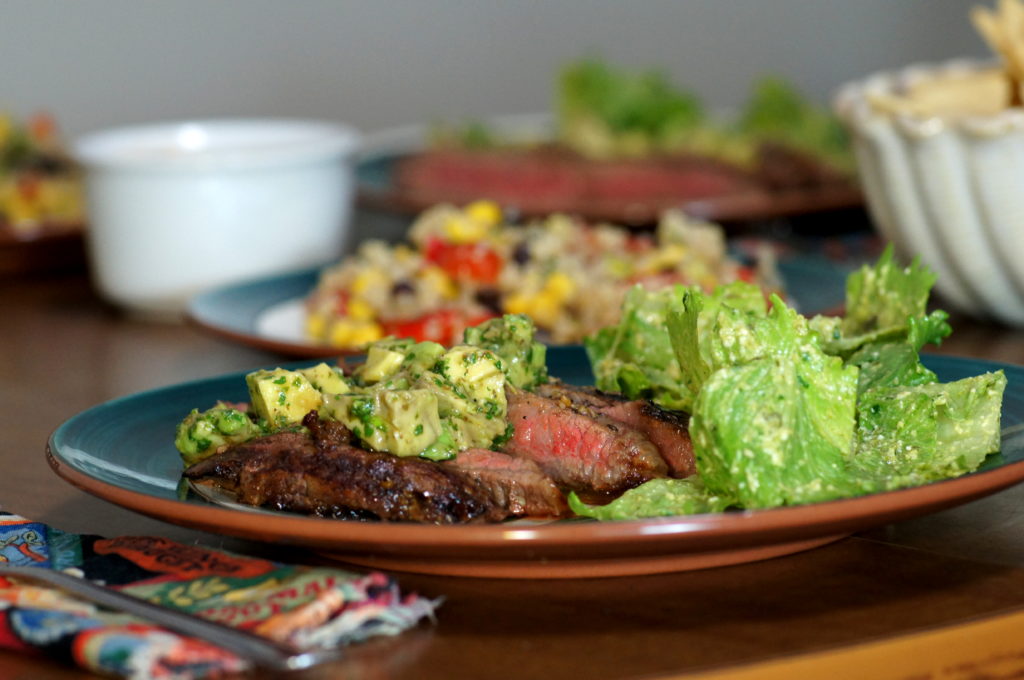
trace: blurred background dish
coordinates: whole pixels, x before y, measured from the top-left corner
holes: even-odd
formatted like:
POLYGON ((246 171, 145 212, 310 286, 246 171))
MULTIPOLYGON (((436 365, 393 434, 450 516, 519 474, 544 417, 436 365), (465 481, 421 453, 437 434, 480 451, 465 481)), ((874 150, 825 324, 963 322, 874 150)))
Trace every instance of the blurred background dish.
POLYGON ((338 123, 276 119, 217 120, 169 122, 103 131, 84 136, 75 143, 75 154, 85 168, 90 228, 87 241, 94 283, 106 299, 135 313, 178 319, 191 296, 211 286, 328 262, 340 256, 346 242, 352 199, 352 158, 360 137, 354 129, 338 123))
POLYGON ((80 170, 68 154, 54 118, 46 113, 36 113, 22 121, 9 114, 0 114, 0 275, 21 274, 81 267, 84 263, 82 236, 84 224, 80 170))
POLYGON ((485 196, 524 218, 560 212, 632 226, 653 224, 666 209, 682 209, 708 220, 746 222, 857 208, 863 201, 854 174, 845 132, 837 119, 805 98, 786 78, 764 75, 755 81, 744 104, 732 115, 711 111, 696 93, 675 85, 659 70, 628 70, 593 58, 565 63, 555 82, 552 113, 441 123, 382 134, 369 144, 358 167, 360 206, 410 215, 442 202, 465 203, 485 196))
POLYGON ((542 339, 557 344, 580 343, 586 335, 618 322, 620 307, 628 291, 637 284, 652 291, 676 285, 696 286, 706 291, 741 279, 756 285, 767 294, 782 291, 771 250, 752 254, 744 263, 728 252, 726 234, 720 225, 686 216, 679 210, 664 212, 651 232, 630 231, 619 224, 591 222, 561 211, 513 223, 495 201, 479 200, 460 207, 446 202, 431 207, 416 217, 400 242, 393 244, 378 238, 366 239, 339 263, 325 269, 307 299, 306 332, 313 341, 352 351, 386 336, 406 337, 448 345, 461 343, 464 329, 503 314, 525 314, 533 320, 542 339))
MULTIPOLYGON (((306 305, 308 296, 316 287, 321 275, 321 269, 308 269, 214 288, 196 296, 189 303, 187 319, 203 331, 231 342, 297 358, 329 358, 352 352, 311 339, 307 332, 306 305)), ((790 291, 787 302, 806 315, 839 313, 845 300, 845 280, 853 265, 874 252, 843 253, 854 257, 839 260, 830 258, 825 253, 791 250, 779 253, 777 269, 783 288, 790 291)), ((742 251, 761 248, 764 243, 751 244, 745 241, 736 248, 742 251)))
POLYGON ((917 256, 939 275, 935 290, 948 304, 962 312, 1015 325, 1024 325, 1024 265, 1019 257, 1024 239, 1024 194, 1018 185, 1024 173, 1024 111, 1000 107, 1006 89, 997 67, 979 62, 954 61, 877 74, 846 87, 838 97, 838 107, 854 132, 858 161, 872 220, 884 237, 893 243, 904 260, 917 256), (988 101, 989 112, 967 109, 988 101))
POLYGON ((1020 185, 1024 172, 1024 110, 1021 103, 1021 78, 1024 73, 1024 6, 1015 0, 999 4, 998 14, 978 7, 972 16, 1001 61, 951 60, 877 73, 846 85, 836 97, 836 109, 852 132, 857 161, 873 223, 885 238, 891 240, 904 260, 917 256, 938 275, 936 290, 950 306, 964 313, 1017 326, 1024 325, 1024 262, 1020 257, 1024 240, 1024 193, 1020 185))

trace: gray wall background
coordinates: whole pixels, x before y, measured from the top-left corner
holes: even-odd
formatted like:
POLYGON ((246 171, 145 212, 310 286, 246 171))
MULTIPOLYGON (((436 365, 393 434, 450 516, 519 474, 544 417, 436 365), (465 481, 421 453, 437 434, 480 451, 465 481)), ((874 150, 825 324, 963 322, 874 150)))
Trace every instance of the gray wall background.
POLYGON ((840 84, 869 72, 912 62, 989 54, 967 19, 969 8, 981 0, 479 0, 184 0, 159 2, 144 0, 0 0, 0 109, 22 115, 41 108, 53 112, 69 136, 112 125, 181 118, 221 116, 304 116, 346 121, 367 132, 403 124, 547 110, 555 72, 563 62, 593 53, 627 67, 659 67, 715 105, 728 107, 743 101, 752 79, 767 72, 783 74, 814 99, 825 104, 840 84))

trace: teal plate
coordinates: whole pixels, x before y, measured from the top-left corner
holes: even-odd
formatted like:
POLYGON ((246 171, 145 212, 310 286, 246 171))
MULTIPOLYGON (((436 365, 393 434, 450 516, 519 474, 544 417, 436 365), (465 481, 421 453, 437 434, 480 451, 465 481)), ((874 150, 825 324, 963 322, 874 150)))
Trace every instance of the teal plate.
MULTIPOLYGON (((220 287, 199 295, 191 300, 187 312, 188 320, 205 331, 230 341, 298 358, 318 358, 339 356, 338 348, 309 342, 303 335, 303 301, 317 284, 319 269, 311 269, 220 287)), ((800 255, 781 260, 777 265, 791 302, 805 315, 831 312, 841 307, 845 299, 845 281, 849 271, 820 256, 800 255)))
MULTIPOLYGON (((754 561, 813 548, 872 527, 929 513, 984 497, 1024 480, 1024 368, 991 362, 941 356, 925 356, 925 363, 945 382, 1002 368, 1009 379, 1003 407, 1003 450, 989 457, 976 473, 918 487, 831 502, 785 508, 618 522, 567 521, 543 523, 525 522, 447 526, 337 520, 219 505, 202 499, 181 483, 182 464, 173 444, 175 426, 193 407, 206 408, 218 400, 247 400, 242 372, 150 391, 104 403, 72 417, 53 432, 47 447, 49 463, 59 476, 87 492, 128 509, 175 524, 226 535, 306 547, 348 563, 394 570, 494 578, 566 578, 620 576, 678 571, 754 561)), ((577 385, 591 382, 588 362, 580 347, 555 347, 548 350, 551 373, 577 385)))

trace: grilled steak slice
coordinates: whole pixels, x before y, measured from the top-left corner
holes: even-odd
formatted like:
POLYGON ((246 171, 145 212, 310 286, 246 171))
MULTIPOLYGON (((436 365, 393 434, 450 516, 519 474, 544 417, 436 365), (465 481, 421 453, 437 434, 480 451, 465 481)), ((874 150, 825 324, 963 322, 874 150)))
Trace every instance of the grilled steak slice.
POLYGON ((541 145, 525 149, 431 149, 404 158, 395 168, 395 181, 410 202, 424 207, 441 203, 463 203, 485 195, 504 205, 514 205, 521 214, 534 216, 562 212, 612 217, 639 212, 643 221, 655 221, 663 210, 697 199, 706 199, 758 188, 751 174, 735 166, 712 158, 692 156, 596 161, 560 147, 541 145))
POLYGON ((667 476, 667 466, 656 448, 643 434, 632 428, 599 413, 583 413, 557 400, 522 391, 509 389, 508 394, 508 417, 515 434, 501 447, 504 453, 532 460, 560 486, 576 491, 610 493, 621 492, 654 478, 667 476))
POLYGON ((259 456, 272 457, 276 451, 292 449, 315 448, 315 444, 308 435, 290 432, 280 432, 229 447, 217 454, 196 463, 186 469, 183 474, 186 478, 198 481, 203 480, 231 492, 237 492, 241 471, 247 460, 259 456))
POLYGON ((656 446, 667 464, 671 475, 680 479, 696 473, 696 466, 692 443, 688 430, 689 417, 686 413, 665 410, 646 400, 630 400, 622 396, 604 392, 591 387, 578 387, 555 380, 537 387, 537 394, 557 400, 585 413, 599 413, 640 431, 656 446))
POLYGON ((510 515, 537 517, 560 517, 568 514, 568 507, 564 496, 552 480, 531 460, 513 457, 506 454, 484 449, 468 449, 459 453, 456 458, 441 463, 461 476, 475 480, 482 487, 488 489, 495 504, 506 509, 510 515))
POLYGON ((498 521, 507 517, 507 512, 492 501, 487 490, 437 463, 418 458, 402 458, 389 454, 363 450, 348 443, 347 430, 339 423, 321 421, 313 411, 302 421, 310 430, 310 436, 291 433, 272 434, 231 448, 185 470, 185 476, 196 481, 213 483, 235 492, 239 503, 330 517, 368 515, 387 520, 448 524, 475 521, 498 521))

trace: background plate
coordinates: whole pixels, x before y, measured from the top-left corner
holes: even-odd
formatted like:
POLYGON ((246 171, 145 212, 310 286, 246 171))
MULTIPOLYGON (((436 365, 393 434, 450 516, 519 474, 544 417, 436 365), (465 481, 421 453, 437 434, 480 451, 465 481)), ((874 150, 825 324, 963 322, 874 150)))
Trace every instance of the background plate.
MULTIPOLYGON (((924 356, 926 365, 946 381, 1003 368, 1008 379, 1003 412, 1003 444, 1001 453, 990 456, 979 471, 962 477, 899 491, 797 507, 621 522, 566 521, 542 524, 521 523, 450 526, 345 521, 220 507, 195 496, 181 480, 182 464, 173 444, 175 425, 194 407, 207 408, 219 399, 247 400, 243 372, 154 390, 108 402, 78 414, 61 425, 50 438, 47 449, 49 463, 59 476, 89 493, 132 510, 176 524, 226 535, 309 547, 351 563, 399 570, 483 577, 549 578, 591 577, 657 573, 745 562, 811 548, 863 529, 940 510, 997 492, 1024 479, 1024 368, 952 357, 924 356)), ((556 347, 548 350, 551 373, 577 385, 591 382, 589 366, 580 347, 556 347)))
MULTIPOLYGON (((782 218, 863 209, 863 194, 853 181, 819 186, 775 191, 756 189, 725 194, 681 204, 677 207, 702 218, 720 222, 758 222, 782 218)), ((396 184, 394 171, 402 159, 428 148, 430 126, 418 124, 370 134, 365 141, 356 168, 358 206, 362 209, 408 216, 415 215, 445 199, 437 194, 419 195, 396 184)), ((511 142, 542 143, 552 138, 554 127, 552 116, 546 112, 493 117, 484 124, 501 139, 511 142)), ((589 214, 586 209, 573 211, 588 219, 609 220, 626 225, 647 224, 655 222, 661 209, 649 210, 632 202, 628 204, 595 206, 589 214)))
MULTIPOLYGON (((337 356, 344 353, 337 348, 311 343, 303 335, 303 300, 312 290, 318 280, 318 269, 310 269, 217 288, 197 296, 190 301, 187 318, 201 329, 228 340, 293 357, 316 358, 337 356)), ((791 302, 804 315, 835 312, 845 302, 845 283, 848 270, 819 255, 799 255, 780 260, 778 266, 791 302)))

